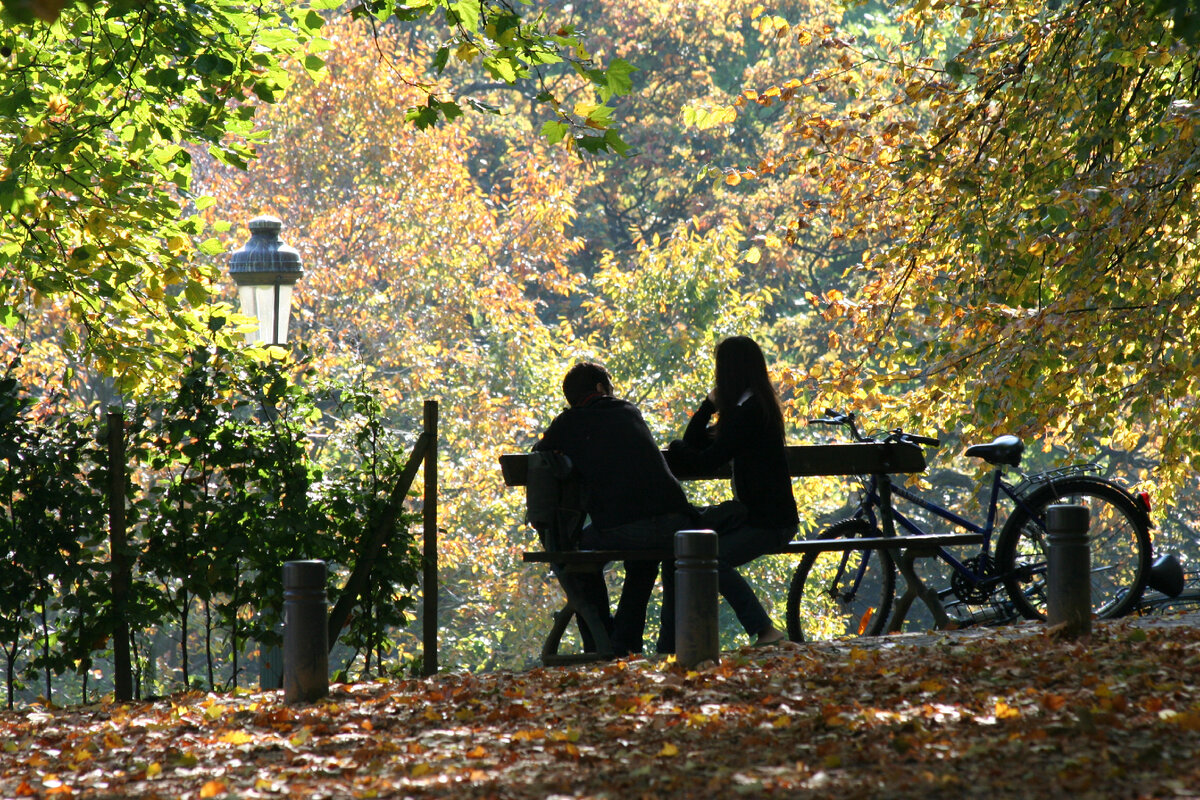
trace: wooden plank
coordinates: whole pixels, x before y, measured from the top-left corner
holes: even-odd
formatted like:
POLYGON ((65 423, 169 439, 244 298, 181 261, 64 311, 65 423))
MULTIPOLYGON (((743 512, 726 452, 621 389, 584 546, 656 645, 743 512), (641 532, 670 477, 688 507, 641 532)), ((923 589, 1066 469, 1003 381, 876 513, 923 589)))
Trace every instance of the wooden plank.
MULTIPOLYGON (((900 549, 974 545, 983 544, 982 534, 964 533, 960 534, 940 534, 885 537, 875 537, 824 539, 809 539, 790 542, 783 548, 770 554, 793 554, 800 555, 812 552, 855 550, 863 548, 900 549)), ((523 553, 523 560, 527 563, 547 563, 600 564, 612 561, 637 560, 665 560, 673 557, 673 552, 666 550, 581 550, 577 551, 540 551, 523 553)))
MULTIPOLYGON (((790 445, 785 448, 789 474, 794 477, 870 474, 893 474, 923 472, 926 466, 922 449, 915 445, 900 443, 838 443, 820 445, 814 444, 790 445)), ((501 470, 506 486, 525 486, 527 477, 528 453, 500 455, 501 470)), ((680 480, 700 480, 727 479, 730 475, 728 465, 713 471, 688 470, 680 462, 679 456, 668 450, 663 452, 668 465, 680 480)))

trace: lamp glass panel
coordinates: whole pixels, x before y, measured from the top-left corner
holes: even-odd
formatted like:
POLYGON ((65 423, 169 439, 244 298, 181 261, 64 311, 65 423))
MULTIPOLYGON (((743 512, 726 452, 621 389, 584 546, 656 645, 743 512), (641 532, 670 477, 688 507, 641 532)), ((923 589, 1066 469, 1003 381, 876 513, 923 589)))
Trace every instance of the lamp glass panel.
POLYGON ((274 343, 281 344, 286 344, 288 339, 288 330, 290 318, 290 312, 293 290, 293 286, 289 284, 282 284, 273 288, 278 292, 278 340, 274 343))

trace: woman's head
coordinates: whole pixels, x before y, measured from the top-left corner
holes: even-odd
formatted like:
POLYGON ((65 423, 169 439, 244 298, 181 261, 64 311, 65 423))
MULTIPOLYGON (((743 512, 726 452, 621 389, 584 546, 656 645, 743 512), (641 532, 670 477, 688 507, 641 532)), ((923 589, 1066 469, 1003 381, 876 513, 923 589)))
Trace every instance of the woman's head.
POLYGON ((760 398, 769 417, 782 433, 783 427, 782 412, 778 396, 769 378, 765 357, 760 347, 752 338, 745 336, 733 336, 723 340, 717 345, 715 353, 715 397, 718 410, 723 410, 734 406, 747 390, 760 398))

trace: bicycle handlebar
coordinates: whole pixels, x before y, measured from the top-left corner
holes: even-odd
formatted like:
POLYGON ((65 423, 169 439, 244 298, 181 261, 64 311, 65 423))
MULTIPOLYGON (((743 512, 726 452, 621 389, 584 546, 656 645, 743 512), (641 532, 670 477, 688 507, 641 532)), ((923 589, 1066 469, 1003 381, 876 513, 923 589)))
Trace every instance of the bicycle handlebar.
POLYGON ((848 427, 853 441, 865 443, 883 443, 899 442, 923 446, 936 447, 940 446, 940 439, 908 433, 898 429, 889 430, 886 435, 882 437, 864 435, 859 431, 854 412, 841 413, 831 409, 826 409, 824 417, 809 419, 807 424, 822 424, 848 427))

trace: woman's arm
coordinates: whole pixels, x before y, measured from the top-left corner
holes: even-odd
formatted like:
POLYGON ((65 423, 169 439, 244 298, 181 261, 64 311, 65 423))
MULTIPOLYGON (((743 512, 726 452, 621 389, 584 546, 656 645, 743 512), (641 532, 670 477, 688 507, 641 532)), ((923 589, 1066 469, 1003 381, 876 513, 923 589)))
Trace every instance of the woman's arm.
POLYGON ((716 409, 715 405, 706 397, 690 420, 682 443, 673 443, 672 450, 682 452, 685 462, 694 469, 709 470, 717 468, 731 461, 746 441, 747 432, 749 403, 736 406, 722 413, 720 423, 714 429, 708 427, 708 423, 716 409))
POLYGON ((713 440, 715 433, 708 425, 716 410, 716 406, 710 398, 706 397, 692 416, 684 432, 683 443, 691 448, 702 449, 708 446, 713 440))

